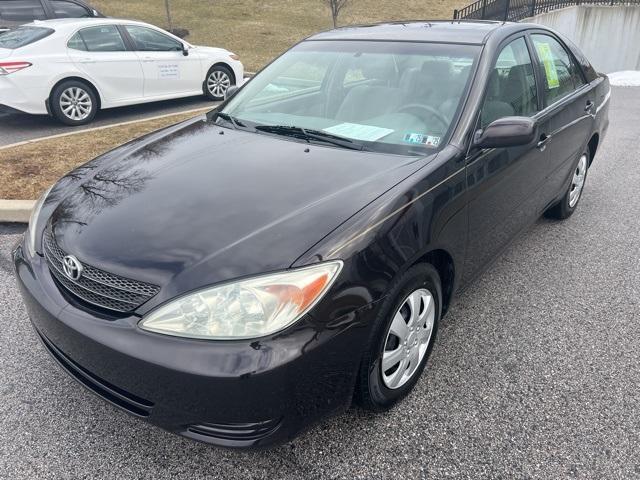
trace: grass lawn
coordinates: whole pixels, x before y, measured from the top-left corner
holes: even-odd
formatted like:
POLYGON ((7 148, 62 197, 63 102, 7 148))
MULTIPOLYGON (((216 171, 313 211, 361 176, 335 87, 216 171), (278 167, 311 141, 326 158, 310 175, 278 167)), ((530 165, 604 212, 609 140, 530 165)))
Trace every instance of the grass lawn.
MULTIPOLYGON (((190 35, 187 39, 190 43, 224 47, 239 54, 248 71, 256 71, 274 57, 305 37, 316 32, 328 29, 332 26, 330 13, 323 0, 171 0, 174 26, 189 29, 190 35)), ((453 9, 467 5, 470 0, 351 0, 341 15, 340 25, 376 22, 388 20, 421 19, 452 19, 453 9)), ((109 16, 138 19, 166 28, 167 24, 163 0, 91 0, 93 5, 109 16)))
POLYGON ((72 169, 130 140, 161 128, 198 115, 193 112, 188 114, 177 114, 165 118, 138 122, 133 124, 110 127, 103 129, 31 143, 7 149, 0 150, 0 181, 0 199, 13 199, 28 200, 37 199, 43 191, 72 169), (77 148, 78 144, 84 145, 82 149, 77 148))

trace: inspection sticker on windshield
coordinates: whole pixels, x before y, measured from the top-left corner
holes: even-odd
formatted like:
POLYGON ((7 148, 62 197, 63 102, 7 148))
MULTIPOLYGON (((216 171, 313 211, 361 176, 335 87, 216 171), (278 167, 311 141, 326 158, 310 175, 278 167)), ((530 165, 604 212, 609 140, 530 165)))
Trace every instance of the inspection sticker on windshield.
POLYGON ((332 134, 357 140, 368 141, 377 141, 395 131, 391 129, 373 126, 349 123, 343 123, 328 128, 322 129, 326 132, 332 134))
POLYGON ((404 142, 415 144, 420 144, 425 145, 431 147, 436 147, 439 145, 441 137, 437 136, 433 136, 416 133, 406 133, 403 138, 404 142))

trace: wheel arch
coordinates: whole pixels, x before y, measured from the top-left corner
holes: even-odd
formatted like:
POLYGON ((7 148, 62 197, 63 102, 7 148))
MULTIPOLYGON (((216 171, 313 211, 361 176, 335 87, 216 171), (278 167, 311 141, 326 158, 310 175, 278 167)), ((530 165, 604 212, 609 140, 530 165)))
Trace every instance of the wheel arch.
POLYGON ((433 266, 439 274, 441 282, 443 299, 442 300, 442 316, 448 311, 453 295, 456 277, 455 264, 452 255, 447 251, 441 248, 437 248, 429 251, 412 262, 409 266, 409 268, 417 264, 427 263, 433 266))
MULTIPOLYGON (((223 61, 217 61, 210 66, 207 71, 207 77, 212 69, 218 66, 224 67, 229 70, 232 76, 232 79, 236 85, 237 81, 235 73, 233 68, 227 63, 223 61)), ((206 83, 206 78, 205 81, 206 83)))
POLYGON ((47 110, 51 113, 51 98, 53 93, 58 86, 67 81, 77 81, 83 83, 88 87, 92 89, 93 92, 96 96, 98 103, 97 108, 99 111, 102 107, 102 98, 100 92, 96 86, 90 81, 85 78, 77 76, 67 76, 59 80, 50 88, 49 95, 46 101, 47 106, 47 110))
POLYGON ((596 131, 591 137, 587 145, 589 149, 590 156, 589 161, 589 167, 592 164, 598 147, 600 138, 598 133, 596 131))

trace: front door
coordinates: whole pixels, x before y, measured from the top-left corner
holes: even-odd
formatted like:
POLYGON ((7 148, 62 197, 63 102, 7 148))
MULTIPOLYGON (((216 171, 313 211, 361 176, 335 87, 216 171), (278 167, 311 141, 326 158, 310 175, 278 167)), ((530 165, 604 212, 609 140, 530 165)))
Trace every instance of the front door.
POLYGON ((135 50, 141 61, 144 72, 144 97, 164 97, 201 92, 205 74, 201 72, 201 63, 196 55, 183 55, 183 43, 178 40, 152 28, 136 25, 125 25, 126 31, 131 38, 135 50))
MULTIPOLYGON (((524 227, 531 223, 538 213, 541 201, 540 191, 546 176, 545 153, 534 144, 525 146, 472 150, 467 160, 467 178, 469 201, 469 221, 468 244, 464 276, 467 280, 474 276, 524 227)), ((539 106, 535 75, 530 52, 524 36, 519 36, 502 48, 490 77, 478 125, 483 128, 499 118, 511 116, 533 116, 538 112, 539 106)))

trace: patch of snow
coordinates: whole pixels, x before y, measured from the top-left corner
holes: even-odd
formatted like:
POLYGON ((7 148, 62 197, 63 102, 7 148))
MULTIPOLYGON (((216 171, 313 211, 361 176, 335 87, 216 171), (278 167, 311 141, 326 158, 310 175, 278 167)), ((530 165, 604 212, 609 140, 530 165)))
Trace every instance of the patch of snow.
POLYGON ((611 86, 640 86, 640 71, 620 71, 607 74, 609 78, 611 86))

